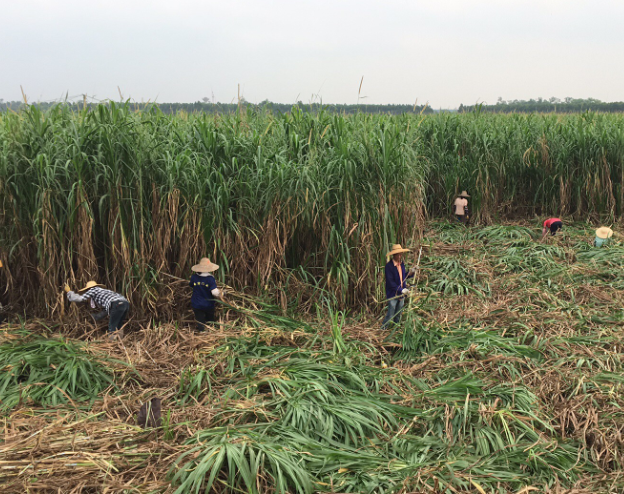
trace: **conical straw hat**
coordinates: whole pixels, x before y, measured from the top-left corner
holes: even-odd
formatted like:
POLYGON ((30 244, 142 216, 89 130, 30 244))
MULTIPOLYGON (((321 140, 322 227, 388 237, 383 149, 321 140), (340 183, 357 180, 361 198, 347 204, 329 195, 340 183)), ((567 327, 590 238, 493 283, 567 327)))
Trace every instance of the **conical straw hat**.
POLYGON ((392 247, 391 251, 387 253, 387 256, 392 256, 399 253, 404 253, 412 251, 409 249, 404 248, 399 244, 394 244, 392 247))
POLYGON ((105 286, 103 284, 99 284, 95 281, 88 281, 85 287, 81 289, 78 290, 78 292, 82 292, 94 287, 101 287, 105 286))
POLYGON ((462 194, 459 194, 459 197, 464 197, 469 198, 470 196, 465 190, 460 193, 462 194))
POLYGON ((606 239, 611 238, 613 234, 613 230, 611 228, 607 227, 601 227, 597 229, 596 230, 596 236, 601 239, 606 239))
POLYGON ((206 273, 213 272, 219 269, 219 266, 213 263, 207 258, 202 258, 198 264, 192 266, 191 270, 197 272, 202 273, 206 273))

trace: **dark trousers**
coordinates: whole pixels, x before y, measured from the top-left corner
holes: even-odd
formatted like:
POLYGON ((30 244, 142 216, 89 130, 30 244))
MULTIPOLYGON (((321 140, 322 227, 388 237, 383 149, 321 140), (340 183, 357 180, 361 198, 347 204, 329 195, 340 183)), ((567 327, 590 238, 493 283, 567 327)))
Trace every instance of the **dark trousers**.
POLYGON ((549 227, 552 236, 554 236, 558 230, 562 230, 563 226, 562 222, 560 221, 556 222, 554 222, 550 225, 550 229, 549 227))
POLYGON ((109 310, 109 323, 108 332, 111 333, 120 329, 124 322, 129 311, 129 302, 125 301, 115 301, 111 303, 109 310))
POLYGON ((469 219, 467 215, 455 215, 456 221, 466 225, 468 224, 469 219))
POLYGON ((193 308, 193 312, 194 312, 197 325, 196 327, 197 331, 205 331, 206 323, 211 322, 216 322, 215 312, 215 308, 209 309, 197 309, 193 308))

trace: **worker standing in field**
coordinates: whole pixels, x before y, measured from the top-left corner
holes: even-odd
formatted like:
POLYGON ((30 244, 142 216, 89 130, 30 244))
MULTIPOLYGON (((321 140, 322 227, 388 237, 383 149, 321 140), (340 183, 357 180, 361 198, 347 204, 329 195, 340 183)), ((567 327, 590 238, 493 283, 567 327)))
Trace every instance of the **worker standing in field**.
POLYGON ((410 249, 405 249, 399 244, 395 244, 387 255, 390 259, 385 266, 385 281, 386 295, 388 303, 388 310, 382 324, 382 329, 387 329, 390 323, 398 324, 400 321, 401 313, 405 302, 405 298, 409 293, 406 283, 407 279, 414 276, 416 270, 414 267, 407 273, 403 259, 403 254, 410 251, 410 249))
POLYGON ((102 310, 93 316, 96 321, 100 320, 109 315, 109 320, 108 333, 109 339, 119 338, 123 338, 123 330, 121 329, 129 311, 129 301, 122 295, 113 291, 103 288, 105 286, 94 281, 89 281, 84 288, 78 290, 78 293, 73 292, 68 285, 65 285, 68 301, 78 303, 89 301, 92 309, 98 308, 102 310))
POLYGON ((218 265, 213 263, 207 258, 202 258, 199 263, 191 268, 195 273, 191 276, 190 285, 193 290, 191 302, 197 324, 196 331, 204 331, 206 327, 206 323, 216 322, 215 310, 216 306, 216 299, 220 299, 223 295, 217 286, 216 281, 212 273, 219 269, 218 265))
POLYGON ((552 237, 554 236, 558 230, 562 230, 563 226, 562 221, 558 218, 549 218, 544 221, 541 240, 544 241, 550 231, 552 237))
POLYGON ((594 246, 597 247, 601 247, 608 244, 610 240, 614 233, 612 229, 608 227, 601 227, 596 229, 595 233, 594 246))
POLYGON ((453 207, 454 209, 454 214, 457 221, 465 225, 468 225, 469 219, 468 198, 470 197, 465 190, 455 199, 453 207))

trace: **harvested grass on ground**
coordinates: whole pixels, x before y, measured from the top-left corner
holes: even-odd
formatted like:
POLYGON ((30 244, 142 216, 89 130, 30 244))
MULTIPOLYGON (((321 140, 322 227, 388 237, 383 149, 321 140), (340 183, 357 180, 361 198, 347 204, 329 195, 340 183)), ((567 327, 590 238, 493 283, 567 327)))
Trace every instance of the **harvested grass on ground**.
POLYGON ((22 402, 4 412, 2 423, 5 434, 0 446, 0 480, 11 494, 35 488, 43 492, 81 492, 111 490, 134 492, 327 492, 388 493, 429 492, 621 492, 624 443, 622 336, 624 295, 596 273, 602 263, 618 261, 619 244, 599 251, 615 255, 584 256, 583 229, 568 228, 568 240, 549 239, 550 245, 536 244, 525 238, 525 226, 490 229, 458 229, 434 224, 428 232, 417 289, 427 296, 408 301, 401 329, 383 334, 371 313, 343 315, 320 304, 316 317, 294 317, 278 307, 251 300, 232 299, 218 330, 197 335, 182 326, 162 324, 131 333, 119 344, 69 326, 4 326, 1 344, 32 341, 37 334, 48 339, 60 332, 84 339, 90 355, 98 355, 117 385, 101 391, 94 401, 86 397, 53 406, 22 402), (445 294, 437 287, 443 263, 475 272, 463 282, 489 283, 489 291, 445 294), (163 426, 143 431, 134 425, 140 405, 156 396, 163 399, 163 426), (515 269, 503 269, 510 258, 525 258, 533 267, 511 261, 515 269), (509 247, 521 249, 511 257, 509 247), (450 234, 438 241, 439 231, 450 234))

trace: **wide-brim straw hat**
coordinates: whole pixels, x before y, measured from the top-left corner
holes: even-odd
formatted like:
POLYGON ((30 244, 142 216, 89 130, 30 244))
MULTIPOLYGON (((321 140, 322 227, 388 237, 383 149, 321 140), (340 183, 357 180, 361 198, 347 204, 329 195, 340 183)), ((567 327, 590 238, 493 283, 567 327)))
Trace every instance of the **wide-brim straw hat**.
POLYGON ((404 248, 399 244, 394 244, 392 247, 391 251, 387 253, 387 256, 392 256, 396 254, 409 252, 412 250, 410 249, 404 248))
POLYGON ((105 285, 101 284, 100 284, 95 281, 88 281, 85 287, 78 290, 78 292, 83 292, 91 288, 96 287, 102 287, 105 285))
POLYGON ((464 197, 469 198, 470 196, 465 190, 460 193, 462 194, 459 194, 459 197, 464 197))
POLYGON ((202 258, 198 264, 192 266, 191 270, 197 272, 202 273, 206 273, 213 272, 219 269, 218 265, 213 263, 207 258, 202 258))
POLYGON ((601 227, 597 229, 596 230, 596 236, 601 239, 607 239, 612 237, 614 232, 611 228, 607 227, 601 227))

